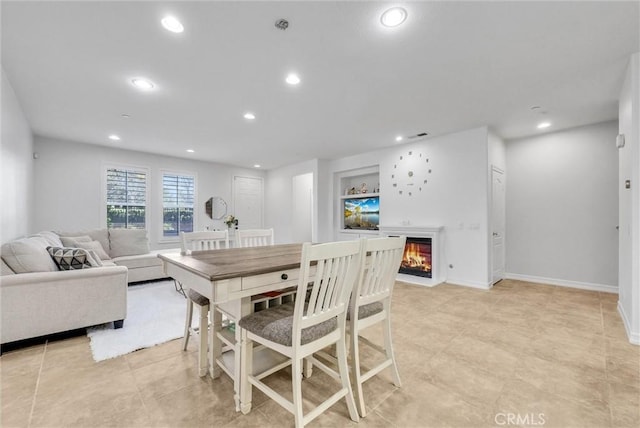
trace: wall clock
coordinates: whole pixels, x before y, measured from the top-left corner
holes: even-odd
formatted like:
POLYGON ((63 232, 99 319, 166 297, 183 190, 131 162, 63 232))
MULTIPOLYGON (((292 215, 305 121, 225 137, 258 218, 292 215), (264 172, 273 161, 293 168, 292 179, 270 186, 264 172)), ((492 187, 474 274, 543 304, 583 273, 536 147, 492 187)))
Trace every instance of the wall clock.
POLYGON ((431 173, 430 162, 429 158, 421 153, 417 153, 409 150, 406 155, 401 155, 398 160, 394 163, 391 178, 393 188, 400 195, 405 195, 410 196, 422 192, 428 183, 428 177, 431 173))

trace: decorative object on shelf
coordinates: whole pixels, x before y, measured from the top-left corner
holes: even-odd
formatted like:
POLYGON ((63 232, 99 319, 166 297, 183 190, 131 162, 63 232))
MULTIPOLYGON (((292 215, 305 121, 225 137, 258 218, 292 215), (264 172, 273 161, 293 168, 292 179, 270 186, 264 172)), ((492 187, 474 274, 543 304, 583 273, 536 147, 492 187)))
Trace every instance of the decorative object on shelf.
POLYGON ((401 155, 398 162, 394 166, 394 171, 391 175, 392 182, 392 186, 397 189, 399 195, 407 194, 408 196, 412 196, 414 192, 421 192, 424 186, 428 183, 427 176, 433 171, 428 168, 429 159, 421 153, 415 154, 410 150, 406 156, 401 155))
POLYGON ((236 229, 238 226, 238 220, 234 215, 230 214, 224 218, 224 222, 227 226, 229 228, 235 227, 236 229))
POLYGON ((367 190, 367 185, 366 183, 362 183, 361 187, 360 188, 360 193, 364 194, 369 192, 367 190))
POLYGON ((351 187, 348 191, 348 193, 346 194, 350 195, 357 194, 357 192, 355 188, 356 187, 351 187))

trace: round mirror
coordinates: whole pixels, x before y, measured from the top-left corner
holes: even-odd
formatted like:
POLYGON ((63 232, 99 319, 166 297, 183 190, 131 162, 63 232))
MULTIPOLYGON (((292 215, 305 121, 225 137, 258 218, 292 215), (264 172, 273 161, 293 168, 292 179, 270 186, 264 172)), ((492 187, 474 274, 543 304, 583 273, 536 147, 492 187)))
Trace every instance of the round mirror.
POLYGON ((219 197, 212 197, 206 201, 205 206, 205 212, 211 219, 215 220, 219 220, 223 218, 227 213, 227 203, 223 198, 219 197))

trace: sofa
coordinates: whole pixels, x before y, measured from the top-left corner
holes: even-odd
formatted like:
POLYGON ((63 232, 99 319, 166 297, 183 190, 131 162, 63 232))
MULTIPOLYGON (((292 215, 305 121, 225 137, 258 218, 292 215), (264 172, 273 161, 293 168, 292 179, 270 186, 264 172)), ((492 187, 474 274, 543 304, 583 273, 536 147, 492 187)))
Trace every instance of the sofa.
POLYGON ((179 249, 150 251, 146 230, 118 229, 97 229, 71 232, 57 231, 47 231, 3 244, 1 249, 0 292, 0 344, 111 322, 116 329, 122 327, 127 311, 127 285, 134 282, 165 278, 162 263, 157 254, 161 252, 179 252, 179 249))

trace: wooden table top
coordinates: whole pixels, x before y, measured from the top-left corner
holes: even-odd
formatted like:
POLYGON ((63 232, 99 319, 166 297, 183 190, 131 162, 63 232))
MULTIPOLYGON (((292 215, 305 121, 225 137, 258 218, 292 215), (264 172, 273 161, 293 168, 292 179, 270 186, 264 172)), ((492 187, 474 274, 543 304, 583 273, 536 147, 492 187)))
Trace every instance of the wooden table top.
POLYGON ((188 255, 181 255, 177 253, 166 253, 157 255, 164 261, 179 266, 210 281, 214 281, 267 273, 283 270, 299 268, 301 259, 302 243, 258 247, 238 248, 203 251, 195 251, 188 255))

